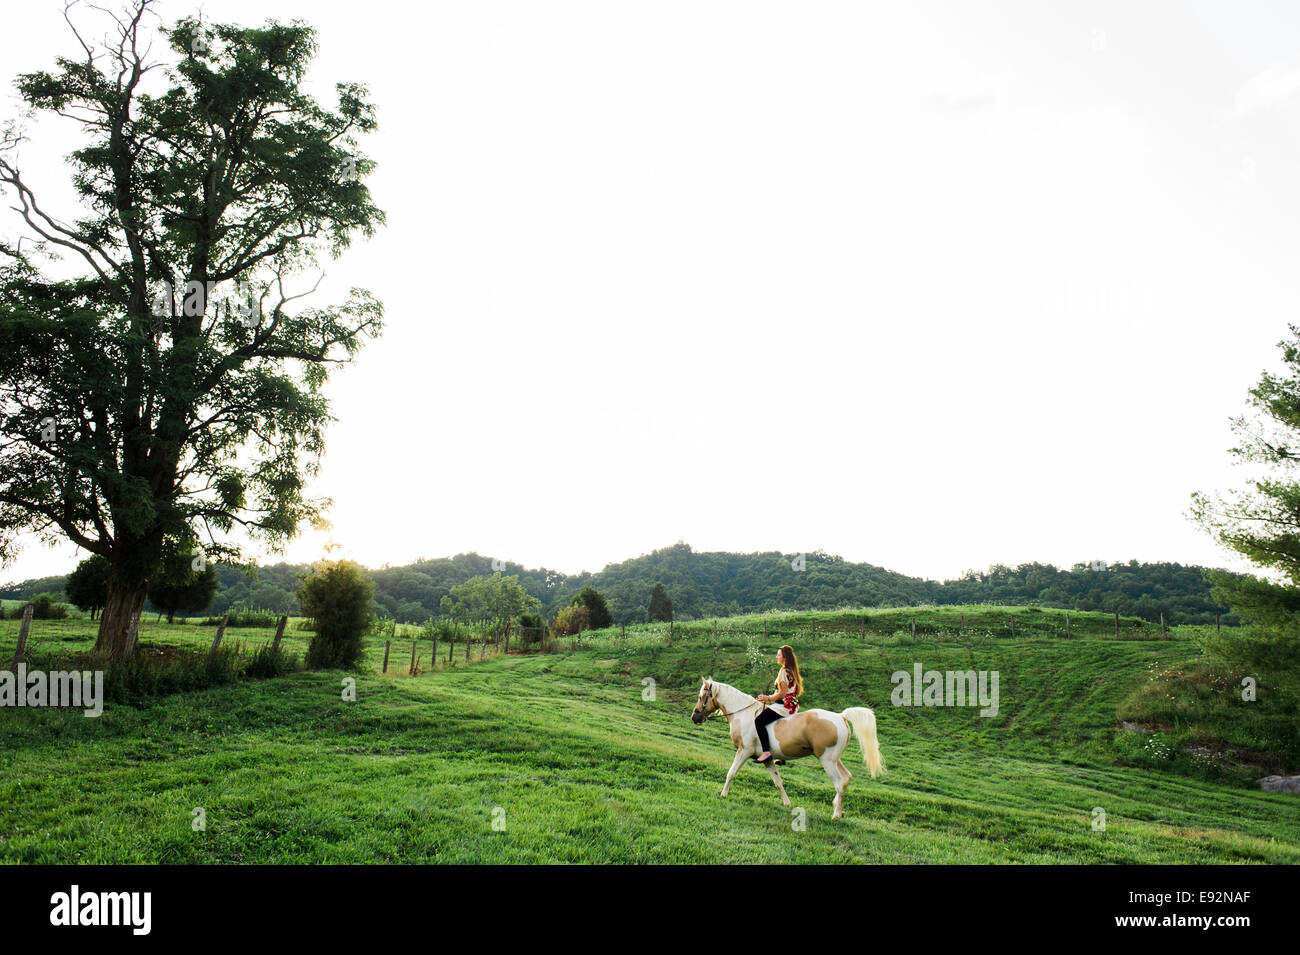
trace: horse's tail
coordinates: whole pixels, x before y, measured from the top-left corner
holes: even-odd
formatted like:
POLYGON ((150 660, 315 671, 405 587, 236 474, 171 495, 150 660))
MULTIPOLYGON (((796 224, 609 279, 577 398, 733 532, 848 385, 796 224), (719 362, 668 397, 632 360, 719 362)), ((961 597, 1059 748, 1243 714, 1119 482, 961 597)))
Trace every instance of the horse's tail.
POLYGON ((862 751, 864 762, 868 768, 873 779, 886 769, 879 749, 875 715, 871 709, 863 707, 850 707, 840 714, 852 728, 858 737, 862 751))

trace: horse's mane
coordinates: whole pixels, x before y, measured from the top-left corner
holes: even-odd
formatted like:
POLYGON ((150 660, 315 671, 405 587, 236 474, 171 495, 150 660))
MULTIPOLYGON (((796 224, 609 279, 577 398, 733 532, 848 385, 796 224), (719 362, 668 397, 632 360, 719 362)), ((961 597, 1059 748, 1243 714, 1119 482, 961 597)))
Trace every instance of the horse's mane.
POLYGON ((751 701, 755 700, 756 698, 750 694, 745 693, 744 691, 724 682, 713 679, 709 681, 721 688, 724 688, 740 695, 751 701))

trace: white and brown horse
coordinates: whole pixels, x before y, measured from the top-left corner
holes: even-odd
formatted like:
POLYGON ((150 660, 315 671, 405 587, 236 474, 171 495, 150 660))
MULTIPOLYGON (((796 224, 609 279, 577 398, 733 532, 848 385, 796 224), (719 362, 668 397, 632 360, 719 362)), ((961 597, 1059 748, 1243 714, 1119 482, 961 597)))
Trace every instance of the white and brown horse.
MULTIPOLYGON (((866 707, 851 707, 839 713, 818 709, 806 710, 768 724, 772 758, 787 760, 814 754, 819 759, 836 788, 833 819, 843 816, 843 794, 852 777, 840 759, 849 742, 850 726, 858 736, 865 764, 873 778, 885 769, 879 749, 874 712, 866 707)), ((761 752, 755 721, 764 704, 734 687, 705 677, 691 720, 699 725, 716 711, 722 712, 729 722, 731 739, 737 750, 720 795, 726 797, 737 772, 744 763, 761 752)), ((767 768, 785 806, 791 805, 775 763, 769 760, 767 768)))

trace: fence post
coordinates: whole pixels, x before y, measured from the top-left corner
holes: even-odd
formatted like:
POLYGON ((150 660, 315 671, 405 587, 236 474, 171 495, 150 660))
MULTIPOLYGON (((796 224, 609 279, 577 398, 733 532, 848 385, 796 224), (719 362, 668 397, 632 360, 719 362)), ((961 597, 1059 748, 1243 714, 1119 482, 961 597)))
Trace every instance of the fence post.
POLYGON ((465 659, 466 663, 470 662, 471 658, 472 638, 472 634, 467 631, 466 640, 466 644, 465 659))
POLYGON ((673 640, 673 634, 674 622, 671 618, 670 621, 669 644, 671 647, 673 640))
POLYGON ((436 636, 434 636, 433 641, 431 657, 431 672, 436 667, 437 655, 437 648, 438 640, 436 636))
POLYGON ((1071 638, 1071 631, 1070 618, 1068 613, 1066 613, 1065 618, 1067 634, 1067 639, 1071 638))
POLYGON ((223 614, 208 656, 207 664, 210 669, 213 664, 217 651, 224 634, 227 624, 228 614, 223 614))
POLYGON ((1160 614, 1160 619, 1162 631, 1162 638, 1167 638, 1167 631, 1165 617, 1163 613, 1160 614))
POLYGON ((417 641, 413 639, 411 655, 411 661, 408 674, 414 677, 415 673, 415 665, 417 641))
MULTIPOLYGON (((17 666, 24 654, 27 639, 35 607, 29 603, 24 606, 16 650, 13 659, 11 669, 16 671, 17 666)), ((26 693, 26 688, 19 688, 18 692, 26 693)))
POLYGON ((1114 612, 1115 632, 1116 639, 1120 638, 1120 625, 1118 611, 1114 612))
POLYGON ((912 639, 914 640, 916 636, 916 628, 915 619, 913 616, 911 619, 911 631, 912 639))
POLYGON ((272 646, 272 651, 277 650, 280 644, 287 625, 288 615, 282 615, 278 623, 272 646))
POLYGON ((1015 618, 1013 614, 1010 618, 1011 636, 1014 640, 1015 634, 1015 618))
POLYGON ((816 623, 815 618, 812 623, 812 640, 815 641, 816 633, 816 623))
POLYGON ((1220 616, 1217 612, 1215 615, 1216 625, 1216 631, 1221 630, 1220 623, 1220 616))
POLYGON ((392 641, 390 637, 386 641, 382 672, 386 674, 388 667, 390 650, 392 641))
POLYGON ((766 644, 768 633, 767 622, 765 617, 763 623, 763 639, 765 644, 766 644))
POLYGON ((864 617, 861 624, 861 638, 865 643, 866 635, 866 618, 864 617))
POLYGON ((717 640, 717 623, 716 618, 713 622, 713 641, 716 646, 717 640))
MULTIPOLYGON (((960 634, 964 639, 965 631, 964 613, 960 615, 960 634)), ((1068 615, 1067 618, 1068 621, 1068 615)))

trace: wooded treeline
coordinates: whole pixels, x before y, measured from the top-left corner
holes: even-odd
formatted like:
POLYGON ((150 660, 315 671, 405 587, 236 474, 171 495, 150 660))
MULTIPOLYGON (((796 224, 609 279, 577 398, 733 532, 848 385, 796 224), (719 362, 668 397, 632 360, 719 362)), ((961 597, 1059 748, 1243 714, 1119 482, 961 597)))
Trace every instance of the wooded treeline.
MULTIPOLYGON (((988 603, 1116 612, 1157 622, 1162 613, 1168 623, 1212 623, 1217 612, 1228 625, 1239 621, 1213 602, 1203 568, 1175 563, 1112 563, 1103 570, 1080 564, 1068 569, 1037 563, 1008 567, 999 565, 952 580, 930 581, 821 553, 804 554, 803 570, 794 570, 798 555, 773 552, 750 554, 693 551, 688 544, 681 543, 589 573, 570 575, 547 569, 531 569, 471 553, 373 570, 375 611, 401 622, 419 623, 441 614, 440 603, 453 587, 473 577, 494 574, 516 575, 526 591, 540 600, 548 620, 585 586, 593 586, 606 597, 616 623, 644 622, 651 591, 661 583, 670 598, 675 619, 685 620, 782 609, 825 610, 848 606, 942 605, 988 603)), ((254 577, 234 566, 218 565, 221 587, 206 613, 219 614, 232 610, 260 610, 297 615, 300 611, 295 593, 307 566, 282 563, 258 568, 254 577)), ((27 599, 39 592, 62 592, 65 576, 28 580, 0 588, 0 598, 27 599)))

